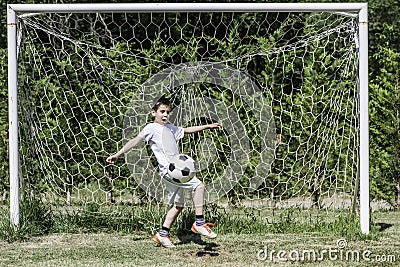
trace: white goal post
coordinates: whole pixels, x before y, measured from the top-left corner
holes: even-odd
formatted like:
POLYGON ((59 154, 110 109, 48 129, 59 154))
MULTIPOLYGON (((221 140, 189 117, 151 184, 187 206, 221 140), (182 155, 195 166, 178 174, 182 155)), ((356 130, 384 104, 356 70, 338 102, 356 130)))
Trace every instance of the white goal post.
POLYGON ((20 218, 19 203, 20 199, 19 160, 19 131, 18 126, 19 122, 18 113, 18 75, 17 71, 18 49, 18 16, 24 14, 28 17, 30 14, 55 12, 60 13, 73 13, 122 12, 206 12, 210 11, 223 12, 312 12, 320 11, 337 12, 358 12, 358 26, 359 56, 358 54, 359 104, 359 143, 358 162, 360 218, 361 233, 369 234, 370 209, 369 192, 369 160, 368 105, 368 26, 367 3, 154 3, 112 4, 7 4, 8 63, 8 87, 9 119, 9 155, 10 177, 10 217, 13 225, 18 227, 20 218))

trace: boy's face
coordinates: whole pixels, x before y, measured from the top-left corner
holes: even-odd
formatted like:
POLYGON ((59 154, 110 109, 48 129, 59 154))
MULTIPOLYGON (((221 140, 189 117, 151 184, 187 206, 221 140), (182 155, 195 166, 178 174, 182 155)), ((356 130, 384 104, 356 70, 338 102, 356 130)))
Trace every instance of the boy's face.
POLYGON ((162 104, 158 107, 157 111, 152 110, 151 112, 153 117, 154 117, 154 122, 163 125, 167 124, 169 116, 169 114, 171 110, 170 106, 162 104))

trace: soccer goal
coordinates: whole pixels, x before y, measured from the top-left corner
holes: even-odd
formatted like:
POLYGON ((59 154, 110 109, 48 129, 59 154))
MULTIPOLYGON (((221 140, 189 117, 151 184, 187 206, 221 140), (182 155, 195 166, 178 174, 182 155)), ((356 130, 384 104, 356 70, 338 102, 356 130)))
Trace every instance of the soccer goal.
POLYGON ((157 164, 146 142, 132 150, 117 165, 107 165, 105 159, 120 148, 150 121, 150 104, 155 97, 165 95, 172 99, 173 108, 170 122, 182 127, 215 122, 222 123, 221 131, 207 131, 184 137, 179 144, 181 151, 191 156, 196 162, 197 175, 207 186, 205 201, 225 207, 238 206, 255 210, 297 208, 306 210, 341 209, 345 212, 359 211, 362 233, 369 233, 369 186, 367 18, 367 4, 363 3, 278 3, 153 3, 140 4, 9 4, 7 21, 8 33, 10 177, 10 203, 11 219, 16 227, 19 223, 19 203, 22 193, 33 192, 47 202, 62 207, 86 208, 95 205, 109 210, 120 205, 139 205, 147 202, 163 204, 166 191, 158 175, 157 164))

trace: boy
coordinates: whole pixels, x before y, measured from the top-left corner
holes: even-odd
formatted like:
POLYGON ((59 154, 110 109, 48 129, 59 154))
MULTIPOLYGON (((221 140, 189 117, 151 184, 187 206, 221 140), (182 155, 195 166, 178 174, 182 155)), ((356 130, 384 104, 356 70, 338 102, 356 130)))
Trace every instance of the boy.
POLYGON ((107 158, 107 163, 115 163, 119 157, 134 147, 142 140, 148 141, 157 159, 161 176, 166 185, 168 193, 168 203, 174 206, 167 213, 165 220, 159 233, 154 235, 153 240, 164 247, 175 247, 169 235, 169 230, 183 208, 184 202, 184 188, 191 188, 193 195, 192 194, 196 220, 192 226, 191 230, 208 238, 216 238, 217 234, 212 231, 209 226, 213 226, 213 223, 206 223, 203 215, 204 197, 205 185, 196 177, 184 184, 175 184, 169 177, 167 173, 169 162, 168 158, 179 153, 177 142, 185 134, 195 133, 207 129, 218 129, 222 126, 218 123, 182 128, 168 123, 169 114, 171 110, 171 105, 169 99, 163 96, 154 100, 151 110, 154 122, 147 124, 137 136, 126 143, 122 149, 115 154, 107 158))

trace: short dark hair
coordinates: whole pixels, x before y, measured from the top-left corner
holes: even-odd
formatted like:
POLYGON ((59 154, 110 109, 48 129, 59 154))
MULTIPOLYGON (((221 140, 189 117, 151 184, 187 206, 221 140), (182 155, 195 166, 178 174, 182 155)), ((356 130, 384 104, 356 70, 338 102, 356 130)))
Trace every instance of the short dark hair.
POLYGON ((155 111, 157 111, 159 107, 159 106, 164 105, 171 107, 171 102, 169 98, 168 98, 164 95, 154 98, 152 104, 151 109, 155 111))

